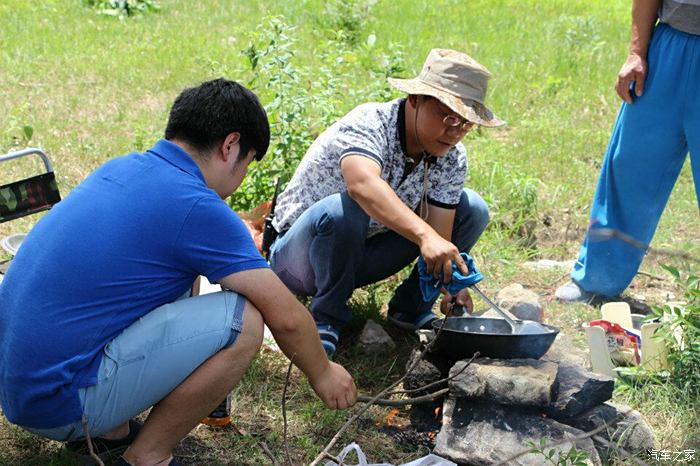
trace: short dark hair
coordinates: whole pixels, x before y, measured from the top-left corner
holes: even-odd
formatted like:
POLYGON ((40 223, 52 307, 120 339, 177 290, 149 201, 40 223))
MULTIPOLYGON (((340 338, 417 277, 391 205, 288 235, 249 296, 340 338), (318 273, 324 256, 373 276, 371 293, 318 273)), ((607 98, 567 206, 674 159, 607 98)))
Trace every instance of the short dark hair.
POLYGON ((236 132, 240 133, 240 151, 239 158, 245 158, 252 148, 256 153, 255 159, 260 161, 267 151, 270 140, 270 128, 266 112, 255 94, 235 81, 220 78, 205 82, 195 87, 185 89, 177 98, 171 108, 165 134, 165 140, 180 139, 199 151, 206 153, 222 142, 229 133, 236 132))

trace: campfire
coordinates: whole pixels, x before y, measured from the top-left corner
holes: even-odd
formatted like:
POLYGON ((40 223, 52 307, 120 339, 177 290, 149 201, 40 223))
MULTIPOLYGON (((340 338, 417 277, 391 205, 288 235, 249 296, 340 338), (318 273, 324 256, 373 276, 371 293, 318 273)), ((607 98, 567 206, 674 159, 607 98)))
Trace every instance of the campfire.
MULTIPOLYGON (((445 350, 415 351, 407 367, 415 366, 406 375, 403 386, 407 392, 429 398, 430 393, 444 392, 445 396, 431 403, 413 405, 410 416, 413 427, 435 444, 434 453, 460 464, 485 465, 507 460, 507 464, 542 465, 542 456, 535 453, 524 454, 512 460, 513 455, 527 449, 530 441, 537 446, 542 439, 564 454, 573 447, 588 452, 590 464, 601 464, 608 456, 610 442, 618 442, 625 453, 644 451, 656 444, 651 431, 639 414, 624 407, 606 403, 612 396, 614 380, 609 377, 592 373, 579 364, 560 356, 567 352, 560 342, 540 358, 492 358, 475 355, 467 359, 455 359, 445 350), (598 428, 597 435, 586 435, 598 428)), ((388 425, 397 416, 393 409, 385 420, 388 425)))
MULTIPOLYGON (((625 406, 617 406, 609 402, 613 393, 614 378, 590 372, 588 357, 553 326, 542 324, 543 311, 536 294, 516 284, 502 289, 497 300, 508 305, 509 311, 523 322, 536 322, 534 333, 518 331, 518 321, 511 323, 497 314, 464 315, 433 323, 434 330, 420 332, 420 347, 410 356, 404 377, 375 397, 361 396, 361 401, 393 407, 410 407, 410 426, 397 410, 393 410, 378 424, 383 428, 400 430, 401 436, 411 431, 427 442, 437 455, 465 465, 500 464, 541 465, 543 454, 530 452, 533 444, 555 449, 565 456, 572 448, 588 453, 590 465, 609 461, 611 452, 623 457, 655 448, 656 443, 652 431, 640 414, 625 406), (403 389, 395 389, 402 382, 403 389)), ((359 339, 372 353, 391 347, 392 341, 377 323, 368 322, 359 339)))

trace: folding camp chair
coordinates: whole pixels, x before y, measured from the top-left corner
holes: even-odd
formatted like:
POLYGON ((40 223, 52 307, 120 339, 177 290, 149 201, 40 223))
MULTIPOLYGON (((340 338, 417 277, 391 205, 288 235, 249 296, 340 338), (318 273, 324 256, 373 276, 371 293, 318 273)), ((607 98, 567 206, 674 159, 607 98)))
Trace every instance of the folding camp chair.
MULTIPOLYGON (((43 160, 46 172, 41 174, 0 186, 0 223, 9 221, 49 209, 61 200, 51 162, 48 157, 42 150, 35 148, 28 148, 22 150, 0 155, 0 162, 3 162, 35 154, 43 160)), ((19 235, 2 238, 2 242, 10 252, 19 247, 19 242, 11 240, 17 239, 19 235)), ((0 265, 0 273, 4 273, 8 266, 8 261, 0 265)))

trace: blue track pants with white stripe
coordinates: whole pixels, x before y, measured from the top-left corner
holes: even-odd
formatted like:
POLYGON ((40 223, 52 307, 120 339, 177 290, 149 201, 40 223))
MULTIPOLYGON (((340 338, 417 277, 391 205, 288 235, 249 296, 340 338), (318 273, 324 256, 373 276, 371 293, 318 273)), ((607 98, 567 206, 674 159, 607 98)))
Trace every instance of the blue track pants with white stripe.
POLYGON ((603 164, 591 211, 591 228, 582 245, 571 275, 573 281, 586 291, 611 297, 619 295, 629 284, 637 272, 644 256, 643 251, 617 238, 604 239, 604 235, 595 235, 595 228, 612 228, 628 235, 645 244, 650 243, 676 180, 689 152, 697 199, 700 206, 700 36, 681 32, 661 23, 654 31, 648 53, 648 72, 643 95, 630 104, 623 103, 616 122, 603 164))

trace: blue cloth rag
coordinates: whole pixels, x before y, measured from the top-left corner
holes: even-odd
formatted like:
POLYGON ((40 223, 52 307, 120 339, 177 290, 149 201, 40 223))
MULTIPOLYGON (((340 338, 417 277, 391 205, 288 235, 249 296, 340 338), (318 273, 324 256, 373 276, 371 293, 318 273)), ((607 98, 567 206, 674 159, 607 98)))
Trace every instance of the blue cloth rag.
POLYGON ((424 301, 429 302, 435 299, 440 293, 441 288, 445 287, 448 292, 453 296, 466 287, 471 286, 479 282, 483 279, 483 275, 477 270, 473 258, 466 253, 461 253, 469 271, 468 275, 463 275, 453 261, 452 266, 452 280, 447 284, 443 283, 443 275, 442 271, 438 280, 427 272, 427 265, 422 255, 418 260, 419 282, 421 292, 424 301))

